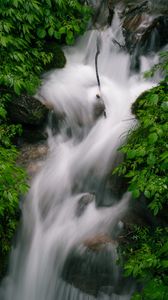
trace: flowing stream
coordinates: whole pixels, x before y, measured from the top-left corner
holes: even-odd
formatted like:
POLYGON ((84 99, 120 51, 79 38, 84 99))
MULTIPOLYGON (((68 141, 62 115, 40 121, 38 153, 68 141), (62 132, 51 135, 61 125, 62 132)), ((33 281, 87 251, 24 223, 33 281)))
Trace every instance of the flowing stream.
MULTIPOLYGON (((125 141, 129 129, 136 124, 131 112, 131 104, 141 92, 151 87, 153 83, 144 81, 140 75, 130 76, 129 71, 130 59, 114 41, 115 38, 122 45, 124 40, 119 27, 119 20, 116 13, 112 26, 101 31, 92 30, 88 32, 80 39, 74 47, 68 47, 64 48, 68 63, 64 69, 53 71, 44 78, 44 82, 37 95, 40 100, 53 108, 55 112, 61 116, 57 130, 53 130, 52 117, 48 126, 48 136, 49 154, 41 169, 33 180, 31 187, 22 207, 23 215, 22 225, 18 236, 18 240, 12 251, 9 274, 3 281, 0 290, 0 300, 70 300, 101 299, 124 300, 130 299, 133 288, 133 284, 121 280, 120 269, 115 262, 117 258, 117 243, 108 243, 107 248, 95 256, 101 260, 104 251, 104 255, 111 273, 110 282, 98 285, 96 294, 85 291, 66 279, 65 265, 70 254, 75 250, 79 257, 87 256, 88 252, 86 242, 97 236, 111 235, 113 241, 122 226, 121 220, 129 206, 130 194, 126 193, 118 201, 107 192, 107 187, 104 183, 107 175, 116 164, 118 157, 117 149, 125 141), (97 40, 100 44, 100 54, 98 58, 98 65, 101 89, 98 88, 95 70, 95 57, 97 40), (106 116, 97 114, 95 110, 100 105, 99 100, 105 103, 106 116), (96 98, 97 93, 102 98, 96 98)), ((142 66, 143 70, 150 67, 152 61, 142 57, 142 66)), ((90 257, 89 263, 84 266, 87 270, 92 264, 90 257)), ((74 267, 73 263, 69 263, 69 268, 74 267)), ((98 265, 95 277, 99 272, 98 265)), ((88 280, 86 269, 86 281, 88 280)))

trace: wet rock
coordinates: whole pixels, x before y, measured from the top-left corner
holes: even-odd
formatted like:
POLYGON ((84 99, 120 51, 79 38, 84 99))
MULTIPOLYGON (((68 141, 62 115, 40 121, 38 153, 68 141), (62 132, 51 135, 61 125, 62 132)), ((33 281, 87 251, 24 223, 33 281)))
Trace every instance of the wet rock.
POLYGON ((151 9, 153 13, 158 14, 168 15, 168 5, 167 0, 152 0, 150 1, 151 7, 151 9))
MULTIPOLYGON (((83 126, 91 127, 98 118, 102 117, 106 117, 105 105, 103 99, 98 95, 97 94, 95 98, 96 98, 92 108, 92 114, 91 118, 87 110, 82 110, 83 108, 79 106, 79 110, 76 112, 74 112, 73 119, 73 126, 74 124, 78 127, 85 127, 83 126)), ((67 116, 65 112, 60 112, 53 104, 50 100, 44 98, 40 90, 36 96, 50 112, 49 111, 50 126, 52 129, 54 134, 57 133, 59 125, 62 122, 66 121, 68 116, 67 116)), ((69 119, 68 122, 69 124, 69 119)))
POLYGON ((46 71, 49 70, 56 68, 62 68, 64 67, 66 63, 66 59, 63 51, 59 45, 55 44, 55 42, 53 41, 48 41, 48 43, 46 45, 46 51, 53 54, 53 58, 51 62, 49 64, 45 65, 45 69, 46 71))
POLYGON ((43 126, 23 125, 22 123, 22 127, 23 131, 21 136, 17 138, 16 144, 20 147, 24 144, 34 144, 42 143, 46 141, 48 136, 46 130, 46 123, 44 123, 43 126))
POLYGON ((29 176, 30 177, 34 176, 40 169, 43 164, 43 160, 44 161, 46 157, 48 152, 48 148, 47 144, 43 143, 40 143, 36 144, 23 144, 20 149, 20 155, 19 155, 17 163, 22 166, 26 169, 29 176))
POLYGON ((140 48, 139 49, 139 54, 145 54, 154 51, 158 51, 162 47, 167 44, 168 40, 167 26, 168 24, 168 16, 160 13, 158 8, 158 15, 154 14, 154 12, 151 5, 150 6, 150 1, 144 1, 137 4, 135 3, 132 5, 126 7, 123 13, 123 31, 125 36, 126 42, 126 46, 131 54, 136 47, 140 48))
POLYGON ((87 0, 88 5, 92 7, 93 13, 93 17, 92 22, 93 26, 97 28, 101 28, 106 25, 107 25, 108 16, 109 14, 108 7, 107 2, 108 4, 108 0, 96 0, 98 1, 92 0, 87 0))
POLYGON ((95 195, 92 193, 88 193, 84 195, 83 195, 79 201, 78 202, 76 210, 76 216, 79 217, 84 213, 87 207, 91 202, 95 201, 95 195))
MULTIPOLYGON (((112 244, 108 242, 105 247, 101 247, 101 251, 93 251, 87 248, 82 251, 75 250, 70 253, 65 262, 62 274, 62 278, 66 281, 85 293, 92 295, 99 298, 99 294, 103 292, 104 296, 109 299, 108 295, 113 296, 113 294, 117 294, 117 299, 123 294, 129 292, 130 287, 133 285, 129 283, 129 287, 127 287, 128 283, 128 279, 123 279, 119 266, 116 267, 116 262, 117 256, 116 245, 112 244)), ((106 238, 102 238, 103 240, 106 238)))
POLYGON ((94 105, 93 110, 93 114, 94 120, 97 120, 100 116, 104 115, 104 116, 106 115, 105 110, 106 109, 105 106, 103 99, 98 95, 96 95, 96 100, 97 100, 94 105))
POLYGON ((43 123, 46 119, 48 113, 48 109, 39 101, 33 97, 26 95, 21 95, 17 97, 14 97, 12 101, 9 104, 7 109, 9 113, 9 116, 12 122, 17 123, 29 125, 39 126, 43 124, 43 123))
POLYGON ((84 241, 84 246, 93 251, 100 251, 109 244, 117 245, 117 242, 113 240, 110 236, 106 235, 100 235, 102 234, 98 235, 90 239, 84 241))
POLYGON ((139 71, 140 67, 140 55, 147 55, 158 51, 168 43, 168 33, 167 29, 168 25, 168 11, 167 0, 153 1, 155 0, 139 0, 141 1, 123 0, 118 1, 116 0, 108 0, 109 11, 113 9, 117 6, 121 20, 122 28, 125 39, 125 48, 131 55, 131 64, 130 69, 133 71, 139 71))

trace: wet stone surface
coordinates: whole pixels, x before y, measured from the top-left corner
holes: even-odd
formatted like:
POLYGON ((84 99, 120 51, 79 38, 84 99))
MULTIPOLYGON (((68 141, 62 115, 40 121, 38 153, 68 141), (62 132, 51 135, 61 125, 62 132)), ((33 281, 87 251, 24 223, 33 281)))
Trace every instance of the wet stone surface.
POLYGON ((44 142, 39 143, 35 144, 30 144, 26 143, 21 146, 20 149, 20 155, 19 155, 17 163, 22 166, 27 170, 29 176, 32 177, 39 171, 47 155, 48 149, 48 147, 46 143, 44 142))
POLYGON ((88 244, 82 248, 78 250, 73 251, 66 260, 62 274, 62 277, 65 281, 87 294, 92 295, 97 298, 102 294, 110 296, 117 295, 115 296, 123 295, 130 292, 131 284, 121 276, 121 271, 116 264, 117 253, 116 246, 116 242, 112 241, 108 236, 104 237, 100 236, 91 241, 96 243, 96 239, 99 246, 99 250, 92 247, 88 244))

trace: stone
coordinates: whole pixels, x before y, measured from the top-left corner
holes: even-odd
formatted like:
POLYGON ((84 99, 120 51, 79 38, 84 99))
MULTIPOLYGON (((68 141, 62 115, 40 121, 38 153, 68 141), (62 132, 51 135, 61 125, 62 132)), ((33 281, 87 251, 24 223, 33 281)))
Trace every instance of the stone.
POLYGON ((125 39, 125 46, 127 50, 132 56, 130 69, 133 71, 139 71, 140 67, 140 55, 146 55, 151 54, 158 51, 168 43, 168 33, 167 29, 168 25, 168 15, 166 11, 162 9, 161 5, 159 10, 159 4, 157 7, 157 14, 156 11, 156 6, 152 5, 150 1, 141 1, 138 3, 129 1, 125 4, 125 8, 123 10, 122 15, 123 25, 122 23, 123 32, 125 39))
POLYGON ((17 97, 15 96, 9 104, 7 108, 9 115, 10 118, 13 123, 16 123, 29 125, 38 126, 42 125, 45 121, 48 113, 48 109, 38 100, 31 96, 29 96, 24 94, 17 97))
POLYGON ((100 235, 95 236, 92 238, 85 240, 83 244, 84 244, 84 246, 93 251, 99 251, 103 248, 101 247, 106 247, 108 243, 109 244, 117 245, 117 242, 113 240, 110 236, 106 235, 104 235, 100 234, 100 235))
POLYGON ((76 216, 79 217, 83 214, 87 207, 91 202, 95 201, 95 195, 92 193, 87 193, 85 194, 79 199, 76 210, 76 216))
POLYGON ((45 47, 47 52, 53 54, 53 58, 51 62, 46 65, 45 68, 46 71, 57 68, 62 68, 64 67, 66 63, 66 59, 63 51, 60 46, 55 43, 55 41, 48 41, 48 42, 45 47))
POLYGON ((105 107, 104 101, 103 100, 100 95, 97 94, 96 96, 96 100, 97 100, 94 105, 93 112, 93 116, 95 121, 96 120, 101 116, 103 115, 106 116, 105 107))
POLYGON ((24 143, 20 148, 20 154, 17 161, 17 164, 25 168, 30 178, 34 176, 40 169, 41 168, 46 157, 48 152, 48 147, 46 143, 42 143, 32 144, 24 143))

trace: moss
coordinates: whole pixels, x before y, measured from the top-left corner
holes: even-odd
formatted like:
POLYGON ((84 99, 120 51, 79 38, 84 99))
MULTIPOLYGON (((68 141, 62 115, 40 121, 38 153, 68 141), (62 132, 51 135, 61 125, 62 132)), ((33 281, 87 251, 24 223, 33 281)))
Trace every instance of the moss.
POLYGON ((48 42, 46 46, 46 50, 49 52, 53 54, 53 58, 51 62, 44 67, 46 68, 44 69, 49 70, 53 68, 62 68, 64 67, 66 63, 66 59, 63 51, 59 45, 55 44, 55 42, 48 42))

